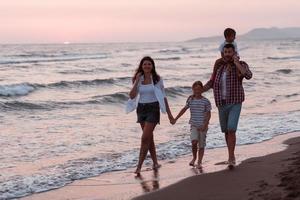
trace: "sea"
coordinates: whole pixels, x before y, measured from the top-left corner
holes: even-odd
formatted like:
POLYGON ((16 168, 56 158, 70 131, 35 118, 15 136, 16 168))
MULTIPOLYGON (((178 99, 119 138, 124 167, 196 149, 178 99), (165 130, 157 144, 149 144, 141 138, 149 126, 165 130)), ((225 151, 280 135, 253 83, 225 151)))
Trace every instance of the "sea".
MULTIPOLYGON (((215 60, 219 58, 218 46, 221 41, 204 41, 200 42, 138 43, 63 44, 0 44, 0 150, 0 199, 13 199, 62 187, 74 181, 115 171, 121 171, 136 167, 142 131, 137 121, 136 112, 125 114, 125 106, 132 84, 131 79, 142 57, 151 56, 155 61, 157 71, 163 79, 168 100, 174 117, 184 107, 187 97, 192 94, 191 86, 193 82, 199 80, 206 83, 210 78, 215 60)), ((288 39, 284 40, 249 40, 237 41, 241 59, 247 62, 253 73, 253 79, 243 81, 246 99, 243 105, 237 133, 237 145, 245 145, 262 142, 278 135, 300 130, 300 39, 288 39)), ((174 160, 182 156, 191 155, 191 146, 189 136, 189 111, 174 125, 169 124, 167 115, 161 114, 161 122, 154 131, 154 136, 159 160, 174 160)), ((218 120, 218 111, 215 105, 212 90, 202 94, 212 102, 212 116, 207 137, 207 148, 212 149, 226 146, 224 136, 221 132, 218 120)), ((151 165, 151 159, 147 157, 146 164, 151 165)))

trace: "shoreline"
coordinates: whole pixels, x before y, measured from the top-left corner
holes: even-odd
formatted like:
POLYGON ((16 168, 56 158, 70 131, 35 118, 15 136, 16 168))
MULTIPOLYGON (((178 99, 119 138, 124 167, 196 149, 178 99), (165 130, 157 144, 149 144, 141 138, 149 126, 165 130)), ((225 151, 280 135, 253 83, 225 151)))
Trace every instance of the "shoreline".
MULTIPOLYGON (((191 158, 191 155, 183 156, 173 160, 161 161, 162 166, 156 173, 148 166, 144 166, 140 177, 136 177, 133 173, 134 169, 130 169, 123 171, 110 172, 94 177, 76 181, 61 188, 31 195, 21 198, 25 199, 39 200, 46 199, 129 199, 135 197, 138 199, 146 199, 150 196, 163 193, 176 185, 180 184, 184 181, 195 178, 206 176, 217 173, 223 173, 228 167, 223 163, 227 157, 227 150, 225 147, 210 149, 206 149, 203 161, 203 172, 187 166, 191 158), (156 192, 151 192, 156 190, 156 192)), ((237 146, 236 149, 237 165, 242 161, 241 165, 237 166, 237 170, 248 159, 252 159, 258 157, 265 156, 286 150, 287 145, 282 142, 293 137, 300 136, 300 132, 293 132, 279 135, 271 139, 259 143, 237 146)))

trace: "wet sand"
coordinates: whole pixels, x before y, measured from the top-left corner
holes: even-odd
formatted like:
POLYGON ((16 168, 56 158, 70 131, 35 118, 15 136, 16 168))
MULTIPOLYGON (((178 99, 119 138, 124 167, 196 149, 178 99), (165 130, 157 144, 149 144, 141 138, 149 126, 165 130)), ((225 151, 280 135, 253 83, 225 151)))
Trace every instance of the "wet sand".
POLYGON ((103 174, 99 176, 76 181, 62 188, 29 196, 22 199, 36 199, 40 200, 47 199, 113 199, 130 199, 136 197, 136 199, 242 199, 278 199, 274 196, 286 196, 291 191, 295 192, 299 191, 299 176, 295 184, 289 174, 298 172, 294 171, 293 165, 300 169, 300 163, 292 164, 297 161, 295 156, 300 155, 300 132, 295 132, 277 136, 271 140, 256 144, 237 146, 236 151, 237 160, 239 165, 232 171, 228 170, 224 162, 227 158, 227 148, 208 149, 205 153, 202 171, 188 166, 191 155, 182 157, 175 160, 160 162, 163 166, 156 172, 151 169, 151 166, 144 166, 143 170, 139 178, 133 174, 134 169, 129 169, 125 171, 114 172, 103 174), (299 137, 291 140, 286 143, 282 143, 291 138, 299 137), (285 189, 296 186, 296 189, 285 189))
MULTIPOLYGON (((289 139, 283 143, 290 145, 283 151, 265 156, 245 160, 233 170, 222 170, 224 171, 208 174, 204 174, 201 176, 194 176, 183 180, 177 183, 158 191, 135 198, 135 200, 144 199, 142 200, 167 199, 212 200, 216 200, 220 199, 225 200, 261 200, 296 200, 300 200, 300 134, 297 138, 289 139)), ((268 144, 269 148, 273 147, 268 144)))

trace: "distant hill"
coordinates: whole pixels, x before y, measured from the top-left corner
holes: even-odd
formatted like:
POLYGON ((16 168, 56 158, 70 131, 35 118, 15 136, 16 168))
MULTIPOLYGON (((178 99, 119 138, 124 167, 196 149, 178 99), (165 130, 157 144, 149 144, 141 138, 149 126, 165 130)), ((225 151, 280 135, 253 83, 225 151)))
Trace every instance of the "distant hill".
MULTIPOLYGON (((237 35, 239 40, 250 39, 264 40, 281 39, 300 39, 300 27, 280 28, 273 27, 271 28, 257 28, 250 31, 245 34, 241 35, 237 35)), ((225 37, 221 36, 214 36, 212 37, 201 37, 186 41, 188 42, 207 41, 212 40, 221 40, 225 37)))

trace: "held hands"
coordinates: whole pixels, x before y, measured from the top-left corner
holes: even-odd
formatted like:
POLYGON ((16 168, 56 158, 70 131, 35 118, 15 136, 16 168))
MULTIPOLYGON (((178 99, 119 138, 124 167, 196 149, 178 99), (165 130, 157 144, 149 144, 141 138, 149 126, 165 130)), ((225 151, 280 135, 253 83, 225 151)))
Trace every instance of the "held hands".
POLYGON ((171 116, 173 115, 169 115, 168 117, 171 124, 174 125, 175 124, 177 120, 173 118, 175 117, 171 116))
POLYGON ((176 119, 172 119, 171 121, 170 119, 170 122, 173 126, 175 124, 177 120, 176 119))

